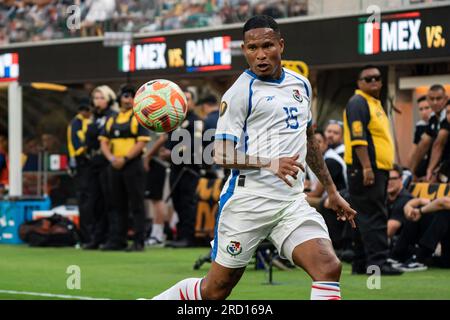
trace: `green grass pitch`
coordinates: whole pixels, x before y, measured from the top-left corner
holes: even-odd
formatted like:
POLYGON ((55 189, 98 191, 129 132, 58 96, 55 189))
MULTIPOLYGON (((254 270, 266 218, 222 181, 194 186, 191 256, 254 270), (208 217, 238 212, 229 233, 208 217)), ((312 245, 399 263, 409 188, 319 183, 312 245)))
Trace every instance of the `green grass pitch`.
MULTIPOLYGON (((19 292, 25 292, 97 298, 126 299, 149 298, 161 292, 178 281, 190 277, 201 277, 206 274, 210 264, 204 264, 200 270, 193 270, 194 263, 197 258, 208 253, 208 248, 178 249, 156 248, 137 253, 85 251, 73 248, 31 248, 20 245, 0 245, 0 299, 60 299, 65 297, 27 295, 19 292), (72 275, 65 272, 70 265, 80 266, 81 275, 80 279, 81 289, 67 289, 67 280, 72 275)), ((345 263, 341 280, 342 295, 344 299, 450 299, 450 270, 433 269, 423 272, 416 272, 393 277, 381 276, 381 288, 369 290, 367 286, 368 276, 355 276, 350 274, 350 266, 345 263)), ((240 282, 231 294, 230 299, 267 300, 271 299, 290 300, 309 300, 311 280, 305 272, 299 269, 288 271, 281 271, 274 268, 274 276, 275 285, 267 285, 267 273, 262 270, 255 270, 254 265, 250 265, 240 282)))

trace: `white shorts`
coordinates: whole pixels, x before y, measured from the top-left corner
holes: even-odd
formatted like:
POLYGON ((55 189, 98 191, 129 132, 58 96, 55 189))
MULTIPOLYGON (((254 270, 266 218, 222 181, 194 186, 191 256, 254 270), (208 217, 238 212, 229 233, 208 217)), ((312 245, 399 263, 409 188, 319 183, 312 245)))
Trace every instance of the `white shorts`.
POLYGON ((263 240, 268 239, 272 242, 282 257, 288 258, 292 263, 292 252, 296 246, 306 241, 317 238, 330 239, 324 218, 306 201, 304 194, 299 195, 298 199, 293 201, 283 201, 247 194, 238 194, 225 194, 220 198, 223 203, 219 203, 219 208, 214 239, 211 243, 212 249, 212 260, 225 267, 232 268, 239 268, 247 266, 259 245, 263 240), (297 231, 290 237, 295 230, 297 231))

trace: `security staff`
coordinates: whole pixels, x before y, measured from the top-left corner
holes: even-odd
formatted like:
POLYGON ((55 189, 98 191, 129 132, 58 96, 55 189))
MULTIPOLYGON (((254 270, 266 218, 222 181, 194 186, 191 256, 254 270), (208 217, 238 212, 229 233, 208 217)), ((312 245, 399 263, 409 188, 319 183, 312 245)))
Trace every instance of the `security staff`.
POLYGON ((193 100, 193 92, 186 90, 185 93, 188 103, 188 110, 186 118, 179 128, 169 135, 166 145, 167 149, 172 150, 171 154, 172 160, 170 178, 171 196, 175 211, 177 212, 179 219, 177 226, 177 241, 172 242, 167 244, 167 246, 177 248, 194 246, 195 225, 197 212, 197 204, 198 200, 196 191, 202 167, 202 140, 204 128, 203 121, 194 113, 195 104, 193 100), (182 134, 182 142, 175 138, 181 130, 188 134, 189 138, 182 134), (179 157, 183 159, 181 163, 175 159, 179 157))
POLYGON ((101 152, 100 147, 99 136, 109 118, 117 113, 116 95, 110 87, 103 85, 94 89, 92 93, 92 100, 94 108, 92 122, 88 127, 86 134, 86 138, 87 156, 89 160, 89 164, 87 172, 87 177, 88 193, 87 206, 91 237, 91 241, 82 247, 85 249, 98 249, 106 240, 108 229, 108 214, 112 209, 110 205, 110 190, 107 173, 108 162, 101 152))
POLYGON ((69 156, 69 166, 74 178, 77 198, 77 202, 79 210, 81 239, 82 243, 86 243, 90 241, 89 227, 87 222, 89 221, 87 204, 88 194, 87 173, 89 162, 86 156, 86 134, 88 126, 91 122, 91 115, 89 103, 89 98, 81 102, 78 109, 78 113, 70 122, 67 129, 67 144, 69 156))
POLYGON ((111 217, 109 238, 107 244, 101 249, 108 250, 118 250, 125 249, 127 245, 128 217, 129 210, 133 216, 134 242, 127 250, 132 251, 144 251, 145 223, 144 192, 145 188, 145 174, 142 159, 143 149, 150 139, 145 128, 139 125, 132 111, 135 90, 132 86, 123 85, 118 96, 120 104, 120 112, 109 119, 101 135, 101 150, 110 163, 109 170, 112 192, 111 200, 114 208, 115 215, 111 217))
POLYGON ((347 165, 347 172, 351 205, 358 213, 356 220, 358 228, 355 234, 355 255, 352 267, 353 274, 366 274, 366 267, 374 265, 379 267, 382 275, 395 275, 403 273, 387 262, 388 256, 386 194, 389 172, 393 167, 395 154, 393 140, 391 136, 389 120, 381 104, 380 97, 382 85, 380 70, 373 66, 366 66, 360 71, 357 83, 359 89, 355 91, 355 95, 350 99, 344 112, 344 138, 345 150, 344 159, 347 165))

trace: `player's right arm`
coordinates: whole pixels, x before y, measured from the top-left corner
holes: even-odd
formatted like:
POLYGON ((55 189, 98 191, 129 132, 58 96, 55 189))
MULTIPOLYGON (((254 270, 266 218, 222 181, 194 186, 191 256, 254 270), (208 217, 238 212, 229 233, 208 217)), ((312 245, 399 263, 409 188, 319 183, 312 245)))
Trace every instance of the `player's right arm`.
MULTIPOLYGON (((272 172, 290 186, 292 186, 291 182, 286 178, 289 175, 296 179, 299 169, 304 170, 303 166, 297 161, 299 156, 288 157, 277 159, 270 159, 259 157, 250 156, 236 148, 241 138, 245 140, 245 134, 246 122, 250 111, 249 104, 249 84, 241 79, 224 94, 220 107, 220 114, 215 135, 214 150, 214 159, 217 164, 226 168, 243 170, 250 169, 259 169, 266 168, 272 172)), ((245 143, 243 148, 246 149, 245 143)))

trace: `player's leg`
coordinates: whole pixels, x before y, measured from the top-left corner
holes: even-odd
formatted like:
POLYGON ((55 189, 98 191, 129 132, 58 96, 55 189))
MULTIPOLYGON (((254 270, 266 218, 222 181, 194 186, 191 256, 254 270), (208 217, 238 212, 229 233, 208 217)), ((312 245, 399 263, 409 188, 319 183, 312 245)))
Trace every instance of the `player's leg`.
POLYGON ((335 253, 328 233, 328 229, 322 216, 303 199, 299 198, 284 210, 282 219, 277 225, 271 233, 270 237, 283 257, 288 258, 291 262, 305 270, 311 277, 313 281, 311 295, 311 299, 340 299, 340 293, 339 282, 341 271, 341 264, 335 253))
POLYGON ((304 269, 311 277, 313 281, 311 292, 311 300, 341 300, 340 286, 339 282, 342 268, 341 263, 335 253, 330 240, 326 238, 315 238, 303 242, 302 238, 304 238, 305 233, 311 234, 314 230, 318 230, 319 226, 306 223, 294 231, 289 237, 283 247, 284 252, 292 251, 292 260, 294 264, 304 269))
POLYGON ((280 205, 278 201, 270 200, 248 195, 234 195, 227 193, 221 197, 214 240, 212 244, 212 264, 207 276, 203 279, 195 278, 185 279, 153 299, 186 299, 189 294, 189 300, 193 297, 197 299, 224 299, 228 297, 234 287, 238 282, 256 250, 260 242, 266 238, 273 226, 273 207, 280 205))
POLYGON ((151 300, 222 300, 227 298, 240 279, 245 270, 245 267, 239 268, 227 268, 222 266, 215 262, 212 262, 211 268, 205 278, 192 278, 184 279, 151 300))

